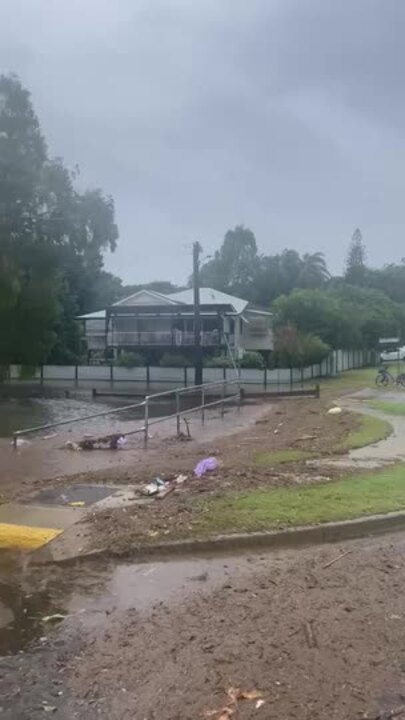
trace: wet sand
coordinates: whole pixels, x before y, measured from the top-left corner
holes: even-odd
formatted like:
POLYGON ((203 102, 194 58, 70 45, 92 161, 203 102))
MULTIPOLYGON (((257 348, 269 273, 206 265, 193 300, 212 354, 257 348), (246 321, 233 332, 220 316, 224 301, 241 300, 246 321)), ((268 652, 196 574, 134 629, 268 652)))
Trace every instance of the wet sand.
MULTIPOLYGON (((37 635, 34 644, 20 646, 25 651, 0 659, 0 693, 4 720, 31 720, 44 717, 44 703, 62 720, 75 718, 121 720, 136 718, 151 720, 190 720, 211 713, 218 720, 221 708, 229 707, 240 720, 276 717, 291 720, 348 720, 405 717, 404 636, 403 628, 405 572, 404 558, 405 534, 332 545, 258 555, 135 565, 124 564, 99 570, 93 565, 66 570, 41 588, 49 603, 29 606, 30 616, 36 616, 37 635), (233 707, 228 693, 231 687, 259 691, 264 702, 258 709, 255 702, 245 701, 233 707), (53 609, 69 615, 59 626, 41 625, 41 615, 53 609)), ((22 610, 28 607, 24 598, 22 610)))

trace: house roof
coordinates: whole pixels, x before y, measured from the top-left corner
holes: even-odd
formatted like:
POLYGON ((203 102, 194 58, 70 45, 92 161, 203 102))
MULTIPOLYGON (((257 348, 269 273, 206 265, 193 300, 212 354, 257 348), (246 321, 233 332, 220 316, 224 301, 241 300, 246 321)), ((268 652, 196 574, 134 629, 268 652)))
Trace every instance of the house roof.
MULTIPOLYGON (((154 306, 181 306, 189 306, 193 305, 194 299, 194 292, 193 288, 180 291, 167 295, 146 289, 122 299, 115 303, 112 307, 120 306, 123 308, 137 306, 135 305, 144 306, 148 305, 152 308, 154 306)), ((248 307, 248 301, 214 289, 204 287, 200 289, 200 302, 201 306, 211 306, 216 307, 225 305, 229 308, 233 308, 234 313, 238 315, 242 314, 248 307)), ((78 316, 79 319, 106 319, 106 310, 100 310, 98 311, 78 316)))
MULTIPOLYGON (((242 313, 249 303, 245 300, 211 288, 204 288, 200 288, 200 303, 203 305, 231 305, 237 314, 242 313)), ((182 304, 193 304, 194 296, 194 292, 193 287, 185 290, 173 293, 172 292, 168 297, 182 304)))
MULTIPOLYGON (((171 296, 153 290, 145 289, 141 289, 135 293, 120 300, 113 304, 114 306, 127 305, 134 305, 138 304, 136 300, 147 299, 147 304, 176 304, 176 300, 171 298, 171 296)), ((139 304, 145 304, 140 302, 139 304)))
POLYGON ((105 319, 106 317, 106 310, 104 309, 105 310, 101 310, 77 316, 77 319, 105 319))

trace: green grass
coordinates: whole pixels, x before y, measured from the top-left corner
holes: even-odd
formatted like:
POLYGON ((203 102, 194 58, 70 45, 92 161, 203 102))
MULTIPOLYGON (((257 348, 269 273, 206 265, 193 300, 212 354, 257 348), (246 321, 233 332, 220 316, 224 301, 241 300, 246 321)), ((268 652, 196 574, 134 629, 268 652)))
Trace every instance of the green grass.
POLYGON ((374 387, 375 385, 376 369, 372 367, 370 368, 366 368, 347 371, 340 373, 334 378, 325 378, 320 380, 321 391, 331 390, 335 393, 335 389, 339 393, 344 394, 348 392, 352 392, 369 387, 374 387))
POLYGON ((372 400, 367 403, 369 407, 380 411, 386 414, 397 416, 405 416, 405 404, 380 400, 372 400))
POLYGON ((350 450, 367 446, 375 443, 388 437, 392 431, 392 427, 386 420, 369 415, 360 415, 359 425, 356 429, 352 430, 340 441, 333 446, 333 451, 338 452, 346 452, 350 450))
POLYGON ((317 524, 353 518, 360 516, 405 509, 405 465, 396 465, 391 468, 365 475, 350 477, 340 481, 303 487, 283 488, 268 490, 257 490, 246 493, 228 495, 224 498, 209 500, 201 509, 200 519, 194 525, 194 532, 205 535, 215 533, 265 530, 282 527, 317 524))
POLYGON ((259 451, 254 454, 254 464, 258 467, 271 467, 286 463, 302 461, 310 458, 314 456, 313 452, 297 449, 292 449, 288 448, 284 449, 269 451, 259 451))

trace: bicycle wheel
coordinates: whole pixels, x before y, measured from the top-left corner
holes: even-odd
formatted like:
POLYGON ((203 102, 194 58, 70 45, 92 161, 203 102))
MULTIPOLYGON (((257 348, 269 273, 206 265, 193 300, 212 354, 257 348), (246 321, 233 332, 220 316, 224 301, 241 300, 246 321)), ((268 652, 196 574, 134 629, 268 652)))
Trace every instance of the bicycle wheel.
POLYGON ((403 387, 405 387, 405 373, 401 373, 397 378, 397 384, 399 384, 403 387))
POLYGON ((390 383, 388 375, 383 373, 379 373, 376 377, 375 382, 378 387, 388 387, 386 386, 390 383))

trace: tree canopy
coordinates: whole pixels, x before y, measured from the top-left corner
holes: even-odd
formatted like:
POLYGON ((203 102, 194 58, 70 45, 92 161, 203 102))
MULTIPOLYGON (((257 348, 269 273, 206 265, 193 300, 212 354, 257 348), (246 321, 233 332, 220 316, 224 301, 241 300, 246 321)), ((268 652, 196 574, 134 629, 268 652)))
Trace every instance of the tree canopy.
POLYGON ((115 249, 118 233, 114 218, 114 204, 112 198, 104 195, 100 189, 79 193, 74 186, 75 174, 65 168, 61 159, 50 158, 28 91, 23 88, 17 77, 2 75, 0 79, 0 321, 2 329, 0 363, 17 362, 33 364, 51 357, 55 360, 69 360, 80 353, 80 337, 74 314, 92 309, 103 274, 103 251, 115 249))

